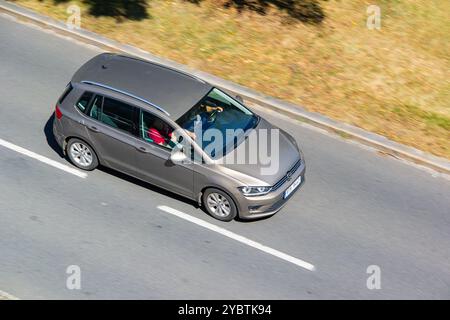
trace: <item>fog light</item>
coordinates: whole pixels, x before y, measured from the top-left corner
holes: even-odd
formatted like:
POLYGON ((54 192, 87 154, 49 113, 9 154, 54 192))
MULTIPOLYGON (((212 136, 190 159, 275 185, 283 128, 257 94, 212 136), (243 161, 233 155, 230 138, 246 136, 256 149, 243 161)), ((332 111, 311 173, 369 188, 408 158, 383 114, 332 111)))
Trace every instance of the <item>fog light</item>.
POLYGON ((248 209, 250 213, 252 213, 258 210, 261 206, 260 205, 258 206, 249 206, 248 209))

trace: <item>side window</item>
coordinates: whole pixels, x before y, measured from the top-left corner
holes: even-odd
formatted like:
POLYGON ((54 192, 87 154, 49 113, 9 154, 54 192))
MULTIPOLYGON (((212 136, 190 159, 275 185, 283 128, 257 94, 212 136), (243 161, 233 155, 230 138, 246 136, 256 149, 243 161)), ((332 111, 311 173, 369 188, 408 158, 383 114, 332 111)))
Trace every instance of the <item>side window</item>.
MULTIPOLYGON (((135 110, 136 108, 124 103, 110 98, 104 97, 103 106, 101 111, 99 120, 104 123, 112 127, 134 134, 134 128, 135 128, 133 119, 135 110)), ((92 115, 92 109, 91 112, 92 115)))
POLYGON ((96 95, 94 99, 93 100, 91 107, 89 111, 89 116, 95 119, 99 120, 99 118, 103 101, 103 97, 102 96, 96 95))
POLYGON ((167 148, 172 149, 176 145, 174 133, 173 134, 174 129, 168 124, 164 121, 152 114, 148 112, 141 110, 140 115, 140 137, 144 140, 148 142, 160 145, 167 148))
POLYGON ((76 107, 84 114, 92 98, 93 94, 92 92, 85 92, 81 97, 77 103, 76 102, 76 107))

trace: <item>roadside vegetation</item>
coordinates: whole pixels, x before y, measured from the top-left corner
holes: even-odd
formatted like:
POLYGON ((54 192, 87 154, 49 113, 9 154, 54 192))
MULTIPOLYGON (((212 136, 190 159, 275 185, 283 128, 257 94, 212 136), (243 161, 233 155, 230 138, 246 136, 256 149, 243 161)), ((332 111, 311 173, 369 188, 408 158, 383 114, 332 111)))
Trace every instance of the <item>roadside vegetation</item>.
POLYGON ((67 5, 78 4, 82 9, 81 26, 124 43, 130 44, 159 55, 236 82, 273 96, 293 102, 308 109, 383 135, 391 139, 450 159, 450 25, 449 21, 450 1, 434 0, 380 0, 374 1, 356 0, 170 0, 103 1, 99 0, 15 0, 16 3, 61 20, 67 20, 67 5), (370 30, 366 27, 367 7, 375 2, 381 7, 381 30, 370 30))

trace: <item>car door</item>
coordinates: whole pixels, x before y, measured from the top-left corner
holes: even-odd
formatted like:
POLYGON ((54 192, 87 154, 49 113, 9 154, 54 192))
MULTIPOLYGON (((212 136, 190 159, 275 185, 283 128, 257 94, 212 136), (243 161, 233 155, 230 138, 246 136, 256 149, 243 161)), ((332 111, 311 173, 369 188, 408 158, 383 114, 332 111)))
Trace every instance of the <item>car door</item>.
POLYGON ((163 144, 161 138, 164 134, 159 135, 160 127, 157 132, 155 122, 167 129, 165 134, 174 130, 172 127, 160 118, 148 111, 140 110, 139 119, 139 138, 136 143, 136 167, 138 171, 138 177, 144 180, 162 187, 176 193, 192 198, 193 196, 193 164, 189 160, 182 163, 175 163, 170 160, 173 144, 168 136, 163 144))
POLYGON ((89 118, 85 120, 85 126, 87 127, 89 135, 95 149, 104 163, 108 166, 119 171, 132 175, 136 174, 135 166, 136 164, 136 153, 135 144, 137 128, 136 114, 137 108, 121 101, 107 97, 96 95, 93 101, 88 112, 89 118))

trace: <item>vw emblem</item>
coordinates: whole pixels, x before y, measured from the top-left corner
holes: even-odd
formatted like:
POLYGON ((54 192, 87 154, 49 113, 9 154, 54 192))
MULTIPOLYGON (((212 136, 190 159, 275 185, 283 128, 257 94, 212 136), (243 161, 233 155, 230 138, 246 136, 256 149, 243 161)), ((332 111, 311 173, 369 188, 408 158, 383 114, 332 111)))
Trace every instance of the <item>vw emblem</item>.
POLYGON ((288 182, 291 178, 293 173, 290 171, 288 171, 286 175, 286 176, 288 180, 288 182))

